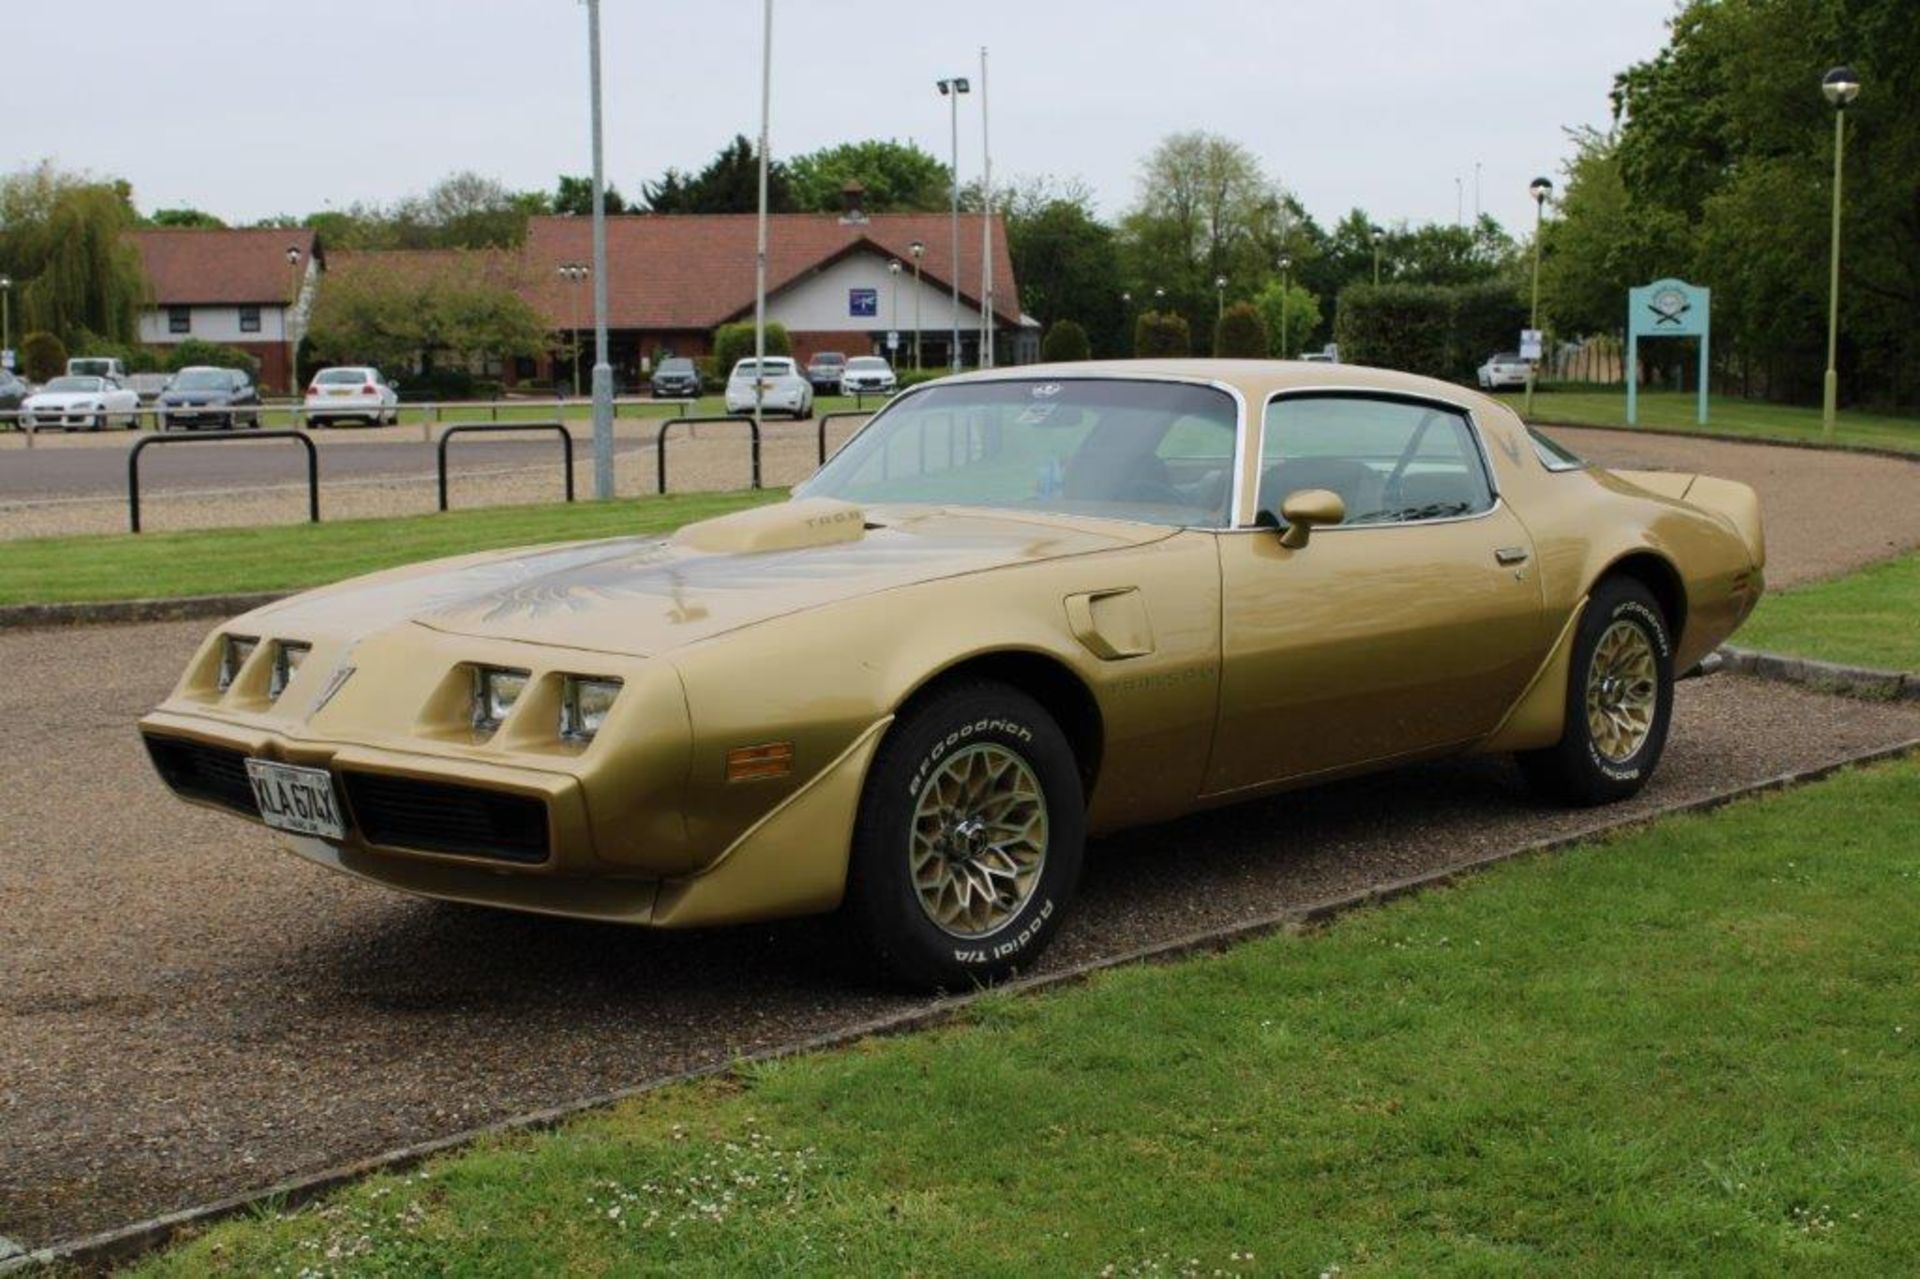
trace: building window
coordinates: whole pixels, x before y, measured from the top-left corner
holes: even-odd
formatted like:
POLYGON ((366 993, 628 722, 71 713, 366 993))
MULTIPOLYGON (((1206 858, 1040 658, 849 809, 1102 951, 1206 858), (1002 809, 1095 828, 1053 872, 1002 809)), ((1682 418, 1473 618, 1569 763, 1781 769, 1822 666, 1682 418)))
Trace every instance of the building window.
POLYGON ((244 333, 259 333, 261 329, 261 308, 257 306, 242 306, 239 310, 239 330, 244 333))
POLYGON ((191 312, 189 307, 181 306, 168 306, 167 313, 168 333, 173 334, 186 334, 191 332, 191 312))

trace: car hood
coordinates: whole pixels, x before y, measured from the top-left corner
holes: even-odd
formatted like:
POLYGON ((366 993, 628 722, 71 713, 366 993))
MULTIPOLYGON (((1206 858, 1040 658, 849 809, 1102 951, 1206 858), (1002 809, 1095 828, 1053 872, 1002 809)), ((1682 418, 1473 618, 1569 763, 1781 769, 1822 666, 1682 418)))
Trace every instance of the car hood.
POLYGON ((829 499, 800 499, 691 525, 668 540, 631 538, 530 548, 396 570, 294 597, 254 613, 262 628, 280 636, 352 638, 405 623, 448 633, 638 656, 654 655, 778 617, 916 583, 1158 541, 1178 530, 1130 522, 956 508, 904 507, 867 510, 829 499))
POLYGON ((108 393, 103 392, 40 392, 28 397, 25 402, 25 406, 31 408, 61 408, 79 405, 90 405, 102 401, 108 393))

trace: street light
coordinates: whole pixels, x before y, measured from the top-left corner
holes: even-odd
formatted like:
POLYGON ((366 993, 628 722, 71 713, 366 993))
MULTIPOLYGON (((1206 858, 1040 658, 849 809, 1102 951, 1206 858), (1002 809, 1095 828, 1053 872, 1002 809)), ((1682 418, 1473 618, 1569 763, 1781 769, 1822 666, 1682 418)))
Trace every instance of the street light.
MULTIPOLYGON (((901 263, 897 258, 889 261, 887 269, 891 278, 889 326, 889 336, 893 342, 897 342, 898 326, 898 292, 899 278, 903 268, 901 263)), ((892 363, 896 348, 891 342, 887 347, 889 363, 892 363)))
POLYGON ((606 500, 614 497, 613 422, 613 378, 609 360, 607 267, 600 22, 599 0, 585 0, 588 9, 592 202, 592 264, 596 341, 596 359, 592 372, 592 424, 596 499, 606 500))
POLYGON ((952 259, 949 267, 952 286, 952 322, 950 368, 957 372, 961 366, 960 327, 959 200, 957 126, 958 97, 970 92, 970 82, 962 76, 936 81, 939 93, 950 100, 951 158, 950 180, 951 194, 951 245, 952 259))
POLYGON ((290 302, 283 318, 283 336, 287 342, 288 352, 287 388, 290 399, 295 398, 297 379, 297 339, 294 332, 294 325, 300 293, 300 265, 302 258, 302 251, 298 245, 288 246, 285 254, 292 278, 292 290, 290 302))
POLYGON ((1290 290, 1289 274, 1291 265, 1291 256, 1282 254, 1278 263, 1282 277, 1282 299, 1280 311, 1280 352, 1283 359, 1289 358, 1290 345, 1288 338, 1288 329, 1290 290))
MULTIPOLYGON (((1538 177, 1530 183, 1529 190, 1536 202, 1536 224, 1534 240, 1532 295, 1530 328, 1539 342, 1539 291, 1542 227, 1544 204, 1553 189, 1551 181, 1544 177, 1538 177)), ((1533 410, 1533 398, 1539 360, 1537 355, 1529 360, 1524 410, 1525 415, 1530 417, 1533 410)))
MULTIPOLYGON (((569 290, 571 329, 573 397, 578 399, 581 393, 580 378, 580 291, 575 288, 569 290)), ((577 285, 589 277, 591 271, 587 265, 579 263, 562 263, 558 269, 558 274, 570 284, 577 285)))
POLYGON ((1370 236, 1374 251, 1374 259, 1373 282, 1376 286, 1380 284, 1382 247, 1385 236, 1385 230, 1376 224, 1370 228, 1370 236))
POLYGON ((921 263, 926 247, 923 241, 916 239, 909 244, 909 251, 913 260, 914 280, 914 330, 913 359, 916 372, 922 368, 922 354, 921 339, 922 335, 921 314, 921 263))
POLYGON ((13 282, 10 276, 0 274, 0 350, 5 350, 11 357, 12 347, 10 333, 10 295, 13 282))
POLYGON ((1166 291, 1163 286, 1156 286, 1153 291, 1154 301, 1154 308, 1157 313, 1164 311, 1164 302, 1166 291))
POLYGON ((1845 110, 1858 94, 1861 87, 1859 77, 1850 67, 1840 66, 1828 71, 1822 81, 1822 91, 1835 110, 1834 170, 1831 237, 1829 324, 1827 363, 1824 380, 1822 434, 1824 441, 1831 442, 1835 432, 1837 412, 1837 345, 1844 132, 1845 110))
POLYGON ((1217 298, 1217 307, 1216 322, 1217 326, 1224 318, 1224 291, 1228 281, 1224 275, 1217 275, 1214 281, 1217 298))

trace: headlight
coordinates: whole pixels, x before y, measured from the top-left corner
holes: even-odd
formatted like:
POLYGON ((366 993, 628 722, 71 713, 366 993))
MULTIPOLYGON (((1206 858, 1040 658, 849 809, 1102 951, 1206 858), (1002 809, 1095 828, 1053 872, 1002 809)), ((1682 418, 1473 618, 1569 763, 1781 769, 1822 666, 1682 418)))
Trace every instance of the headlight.
POLYGON ((475 667, 472 715, 472 725, 477 732, 490 733, 499 728, 525 690, 529 679, 529 672, 522 669, 475 667))
POLYGON ((303 642, 281 641, 275 645, 274 661, 269 680, 268 694, 270 700, 276 700, 284 691, 310 650, 311 645, 303 642))
POLYGON ((623 683, 617 679, 567 675, 563 677, 560 717, 560 734, 563 739, 581 742, 591 741, 599 730, 623 683))
POLYGON ((241 669, 252 655, 258 644, 258 638, 227 635, 223 637, 221 659, 217 679, 217 689, 223 693, 230 688, 241 669))

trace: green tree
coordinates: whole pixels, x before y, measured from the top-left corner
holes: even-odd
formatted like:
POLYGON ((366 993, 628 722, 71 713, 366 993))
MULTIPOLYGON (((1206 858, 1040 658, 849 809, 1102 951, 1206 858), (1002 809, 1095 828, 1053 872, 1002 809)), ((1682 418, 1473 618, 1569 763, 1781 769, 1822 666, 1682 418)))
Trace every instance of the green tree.
POLYGON ((1275 278, 1254 299, 1268 334, 1268 354, 1274 358, 1291 359, 1298 353, 1311 348, 1321 333, 1322 317, 1318 298, 1300 284, 1289 282, 1284 290, 1279 279, 1275 278))
POLYGON ((1005 209, 1008 244, 1023 309, 1046 326, 1068 318, 1083 326, 1095 354, 1121 356, 1129 347, 1120 295, 1121 272, 1116 234, 1093 214, 1091 192, 1081 184, 1030 183, 1009 193, 1005 209))
MULTIPOLYGON (((561 175, 558 179, 555 192, 551 200, 551 212, 558 214, 577 216, 591 216, 593 211, 592 198, 592 180, 590 176, 561 175)), ((608 184, 604 192, 604 208, 607 215, 623 214, 629 211, 626 201, 615 186, 608 184)))
POLYGON ((1213 298, 1215 277, 1225 276, 1237 292, 1256 292, 1273 268, 1276 247, 1287 239, 1291 203, 1244 146, 1214 134, 1191 132, 1169 135, 1143 160, 1137 202, 1120 223, 1128 277, 1137 289, 1164 288, 1171 307, 1198 310, 1213 298))
POLYGON ((947 166, 917 145, 890 140, 866 140, 827 147, 792 158, 784 164, 796 206, 802 211, 837 212, 842 208, 842 192, 847 181, 858 181, 865 190, 864 207, 868 212, 935 211, 948 207, 952 180, 947 166))
MULTIPOLYGON (((752 358, 755 353, 754 327, 751 322, 737 322, 723 325, 716 329, 713 338, 713 364, 718 377, 725 379, 739 360, 752 358)), ((765 352, 767 356, 791 356, 791 344, 788 332, 782 324, 767 323, 765 333, 765 352)))
POLYGON ((1042 342, 1041 355, 1043 361, 1052 363, 1085 361, 1090 357, 1088 334, 1084 327, 1072 320, 1062 319, 1057 321, 1048 329, 1042 342))
POLYGON ((318 296, 307 337, 308 357, 328 363, 369 363, 388 368, 408 367, 417 359, 426 370, 441 362, 465 366, 488 356, 503 358, 537 355, 550 341, 544 320, 515 292, 512 270, 498 254, 472 253, 411 266, 364 259, 333 269, 318 296))
POLYGON ((100 181, 60 171, 46 163, 0 179, 0 270, 14 279, 15 322, 26 330, 46 330, 69 345, 83 331, 119 342, 136 337, 139 312, 149 292, 138 253, 125 234, 138 223, 125 183, 100 181))
POLYGON ((1250 302, 1238 302, 1224 309, 1216 325, 1213 352, 1216 357, 1233 358, 1264 359, 1269 355, 1269 336, 1260 311, 1250 302))
MULTIPOLYGON (((754 144, 744 135, 736 135, 699 174, 690 176, 670 167, 658 181, 641 185, 641 202, 648 211, 666 214, 752 213, 758 209, 758 160, 754 144)), ((785 166, 776 160, 769 165, 768 186, 769 212, 794 212, 798 209, 785 166)))
POLYGON ((149 226, 165 228, 169 227, 219 229, 226 227, 226 223, 213 214, 191 207, 156 209, 144 222, 149 226))
POLYGON ((1174 313, 1149 310, 1140 314, 1135 323, 1134 352, 1137 358, 1185 357, 1191 352, 1190 326, 1184 316, 1174 313))
POLYGON ((35 331, 26 334, 21 343, 21 358, 26 377, 33 382, 43 382, 64 373, 69 349, 56 335, 45 331, 35 331))

